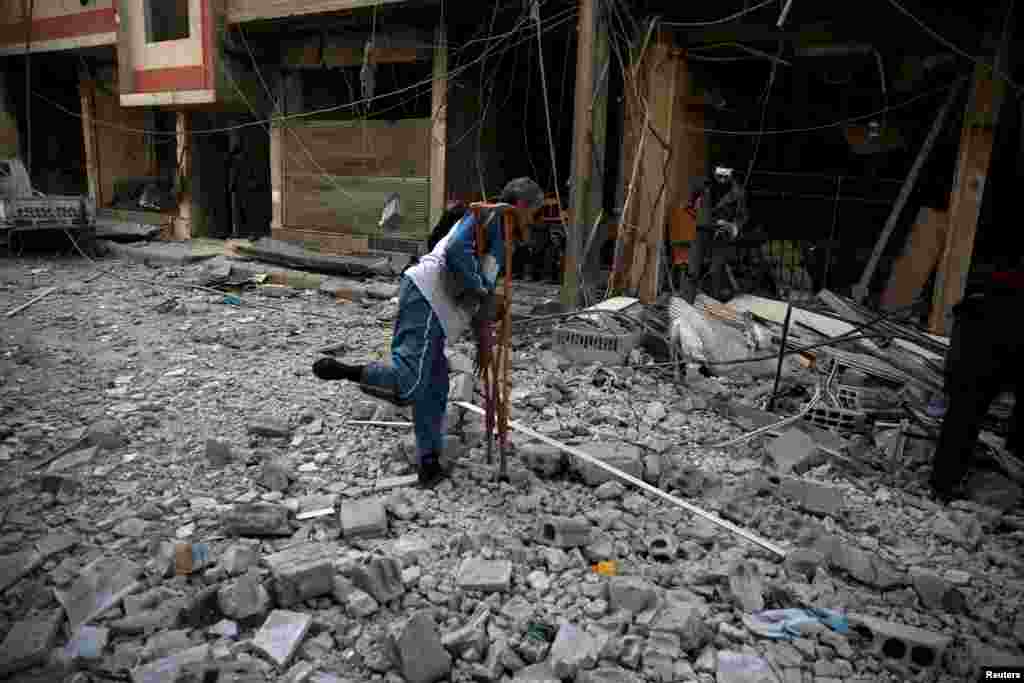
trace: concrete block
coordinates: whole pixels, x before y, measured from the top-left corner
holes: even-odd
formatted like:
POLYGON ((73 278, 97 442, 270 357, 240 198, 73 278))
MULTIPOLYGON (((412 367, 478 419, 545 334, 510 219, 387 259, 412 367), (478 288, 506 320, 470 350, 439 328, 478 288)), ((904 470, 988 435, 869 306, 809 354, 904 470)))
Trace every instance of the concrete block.
POLYGON ((444 647, 436 625, 428 611, 421 611, 414 614, 404 625, 393 642, 401 663, 402 673, 407 683, 433 683, 447 677, 451 671, 452 663, 451 657, 444 647))
POLYGON ((616 576, 610 578, 608 583, 609 605, 613 611, 624 610, 634 613, 639 613, 655 605, 658 598, 658 589, 653 584, 642 578, 633 576, 616 576))
POLYGON ((729 580, 730 591, 734 602, 743 610, 747 612, 756 612, 764 609, 765 604, 764 597, 764 585, 758 565, 752 562, 744 561, 736 565, 730 573, 729 580))
POLYGON ((237 576, 246 572, 250 567, 254 567, 258 565, 260 560, 260 555, 258 551, 250 546, 242 544, 234 544, 227 549, 220 559, 219 564, 229 576, 237 576))
POLYGON ((260 651, 272 660, 278 667, 283 668, 288 665, 309 629, 313 618, 307 614, 283 610, 274 610, 252 640, 253 647, 260 651))
POLYGON ((512 576, 512 563, 507 560, 488 560, 473 558, 466 558, 460 565, 457 575, 457 586, 463 590, 467 590, 487 592, 504 592, 509 590, 512 576))
POLYGON ((48 535, 36 542, 36 550, 42 558, 47 559, 52 556, 63 552, 73 547, 78 544, 78 537, 72 534, 57 533, 53 533, 48 535))
POLYGON ((465 625, 444 635, 442 639, 442 643, 445 649, 457 655, 471 648, 475 648, 479 652, 486 651, 489 641, 487 630, 487 625, 491 615, 489 609, 484 605, 480 605, 465 625))
POLYGON ((788 554, 785 559, 784 564, 786 571, 793 575, 798 575, 803 576, 809 580, 815 576, 817 569, 825 563, 826 559, 823 553, 813 549, 804 548, 800 548, 788 554))
POLYGON ((342 502, 339 515, 343 536, 347 538, 365 537, 383 535, 387 533, 388 525, 386 510, 382 500, 378 498, 368 498, 370 499, 350 500, 342 502))
POLYGON ((193 645, 190 639, 188 630, 172 630, 154 634, 147 641, 142 654, 142 661, 146 662, 163 658, 189 648, 193 645))
POLYGON ((207 644, 203 644, 133 669, 131 673, 133 683, 165 683, 169 681, 186 680, 203 680, 204 672, 213 668, 214 664, 211 654, 211 647, 207 644))
POLYGON ((387 557, 374 557, 367 564, 351 566, 345 573, 355 586, 372 596, 378 603, 385 604, 399 597, 404 594, 405 588, 401 574, 402 569, 398 559, 387 557))
POLYGON ((718 652, 717 660, 716 683, 778 683, 778 678, 768 661, 755 655, 744 653, 723 650, 718 652))
POLYGON ((275 438, 285 438, 291 436, 292 430, 290 426, 283 420, 268 415, 266 416, 258 416, 248 422, 247 429, 250 434, 275 438))
POLYGON ((67 591, 55 591, 56 597, 67 613, 70 631, 74 631, 80 626, 104 612, 135 591, 139 585, 137 579, 142 573, 142 567, 133 562, 116 558, 99 558, 82 569, 79 577, 67 591))
POLYGON ((650 626, 652 631, 661 631, 677 634, 680 638, 681 648, 688 653, 697 651, 710 641, 712 633, 704 620, 704 610, 701 605, 684 603, 668 603, 657 612, 650 626))
POLYGON ((547 662, 540 662, 526 667, 516 672, 514 679, 514 683, 562 683, 562 679, 556 675, 551 665, 547 662))
POLYGON ((843 490, 836 487, 805 480, 787 477, 782 480, 780 488, 782 495, 795 501, 799 508, 816 515, 836 517, 845 508, 846 502, 843 490))
POLYGON ((546 444, 534 443, 528 443, 516 448, 522 461, 527 467, 543 477, 554 477, 563 471, 566 463, 565 456, 560 450, 546 444))
POLYGON ((775 464, 777 470, 781 473, 800 473, 809 467, 817 453, 817 447, 813 439, 804 432, 794 428, 788 430, 767 444, 768 452, 775 464))
POLYGON ((653 560, 660 562, 673 562, 677 559, 678 545, 674 536, 670 534, 659 534, 648 538, 647 543, 648 556, 653 560))
POLYGON ((26 575, 42 565, 44 558, 40 553, 33 551, 26 551, 0 557, 0 592, 2 592, 26 575))
POLYGON ((966 608, 966 600, 962 593, 942 577, 936 573, 917 567, 912 567, 909 572, 910 581, 923 606, 929 609, 961 614, 966 608))
POLYGON ((19 622, 15 623, 0 646, 0 677, 5 677, 22 670, 44 663, 55 643, 59 628, 63 619, 63 609, 58 609, 31 616, 19 622))
POLYGON ((236 536, 290 536, 294 532, 290 520, 290 511, 284 506, 260 503, 248 503, 234 506, 231 510, 226 511, 221 520, 226 534, 236 536))
POLYGON ((549 656, 549 662, 557 677, 564 679, 574 677, 579 670, 591 669, 596 665, 600 649, 597 640, 586 632, 572 624, 565 623, 561 625, 551 648, 549 656))
POLYGON ((270 597, 267 590, 254 574, 246 574, 229 584, 220 587, 218 591, 218 606, 221 613, 228 618, 239 621, 244 621, 265 616, 270 607, 270 597))
MULTIPOLYGON (((589 443, 579 447, 585 452, 604 462, 637 478, 641 478, 644 473, 644 465, 642 452, 639 447, 631 445, 595 443, 589 443)), ((579 460, 574 460, 573 467, 588 485, 595 487, 616 478, 598 466, 579 460)))
POLYGON ((153 609, 145 611, 106 623, 114 635, 135 635, 175 628, 181 623, 181 617, 187 602, 185 598, 174 598, 153 609))
POLYGON ((932 632, 863 615, 849 615, 848 619, 852 630, 864 639, 864 646, 870 653, 883 660, 889 660, 903 665, 922 669, 940 665, 945 651, 952 641, 950 636, 932 632))
POLYGON ((262 485, 271 491, 277 491, 282 492, 287 490, 294 478, 292 470, 291 464, 288 460, 281 458, 274 458, 265 461, 261 472, 260 483, 262 485))
POLYGON ((337 546, 329 543, 305 543, 268 556, 264 560, 274 579, 273 587, 278 606, 289 607, 308 599, 330 594, 333 589, 333 582, 335 571, 333 562, 338 552, 337 546))
POLYGON ((576 680, 580 683, 643 683, 643 679, 636 673, 625 669, 614 667, 602 667, 589 671, 580 672, 577 676, 576 680))
POLYGON ((227 442, 214 439, 206 439, 205 451, 206 457, 210 464, 216 467, 223 467, 230 463, 233 459, 232 451, 230 446, 227 442))
POLYGON ((591 522, 583 516, 570 517, 549 516, 541 521, 538 541, 544 544, 561 548, 568 548, 586 546, 591 542, 592 528, 591 522))

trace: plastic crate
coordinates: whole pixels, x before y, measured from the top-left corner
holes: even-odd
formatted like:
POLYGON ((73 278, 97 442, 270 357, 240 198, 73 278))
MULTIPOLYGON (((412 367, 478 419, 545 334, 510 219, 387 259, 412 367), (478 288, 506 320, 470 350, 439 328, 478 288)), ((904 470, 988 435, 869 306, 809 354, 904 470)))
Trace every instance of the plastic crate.
POLYGON ((556 326, 553 331, 553 345, 555 351, 578 363, 600 363, 612 365, 624 363, 638 341, 639 335, 631 332, 617 333, 562 326, 556 326))
POLYGON ((806 420, 823 429, 834 431, 858 431, 867 423, 863 411, 820 406, 814 408, 805 416, 806 420))

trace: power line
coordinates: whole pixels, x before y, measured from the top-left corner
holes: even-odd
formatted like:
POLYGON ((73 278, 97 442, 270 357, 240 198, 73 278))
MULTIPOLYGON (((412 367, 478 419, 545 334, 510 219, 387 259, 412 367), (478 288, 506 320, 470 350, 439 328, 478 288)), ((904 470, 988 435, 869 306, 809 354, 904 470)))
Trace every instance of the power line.
POLYGON ((765 1, 741 11, 720 19, 700 22, 660 22, 661 25, 673 28, 698 28, 723 24, 728 23, 748 14, 752 13, 762 8, 776 3, 778 0, 765 0, 765 1))
MULTIPOLYGON (((301 119, 357 107, 382 98, 421 89, 432 84, 434 80, 433 76, 417 83, 369 98, 365 98, 345 104, 267 119, 258 120, 247 123, 192 131, 190 136, 209 135, 228 132, 256 126, 264 126, 268 123, 280 123, 291 120, 301 119)), ((94 124, 125 132, 164 136, 176 136, 172 132, 124 126, 115 122, 93 119, 94 124)), ((549 19, 544 31, 551 31, 573 18, 577 10, 574 7, 563 11, 549 19)), ((33 95, 68 115, 80 119, 84 117, 81 113, 73 111, 37 92, 33 91, 33 95)), ((456 76, 472 67, 486 57, 480 56, 449 72, 448 78, 456 76)), ((505 47, 505 51, 534 40, 532 36, 519 40, 505 47)), ((487 49, 485 54, 491 51, 487 49)))
MULTIPOLYGON (((961 56, 980 66, 987 68, 1004 81, 1020 96, 1022 88, 1016 83, 1004 72, 998 68, 998 63, 994 66, 981 59, 970 54, 937 32, 896 0, 886 0, 897 10, 916 24, 925 32, 934 39, 961 56)), ((1008 9, 1007 22, 1009 21, 1013 11, 1013 2, 1008 9)))

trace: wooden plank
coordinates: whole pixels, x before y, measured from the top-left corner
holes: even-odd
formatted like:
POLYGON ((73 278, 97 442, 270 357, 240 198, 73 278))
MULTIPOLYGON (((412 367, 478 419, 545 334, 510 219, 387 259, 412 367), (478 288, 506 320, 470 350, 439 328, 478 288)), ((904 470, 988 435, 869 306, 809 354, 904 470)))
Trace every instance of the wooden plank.
POLYGON ((920 294, 931 274, 935 269, 943 250, 949 225, 949 212, 926 207, 922 207, 900 255, 894 262, 886 288, 881 296, 879 307, 882 310, 895 310, 910 306, 920 294))
POLYGON ((321 253, 342 255, 367 253, 369 249, 369 241, 367 237, 315 229, 288 227, 272 228, 271 234, 273 239, 283 241, 301 243, 310 248, 317 248, 321 253))
POLYGON ((284 133, 282 124, 274 124, 270 132, 270 161, 271 183, 272 215, 271 228, 280 228, 284 221, 284 196, 283 185, 285 170, 282 139, 284 133))
MULTIPOLYGON (((780 301, 744 294, 730 300, 728 304, 736 310, 748 312, 781 325, 784 321, 787 303, 780 301)), ((826 337, 835 337, 853 332, 854 326, 842 321, 793 306, 792 321, 798 324, 811 329, 826 337)), ((881 351, 872 340, 862 339, 856 342, 869 350, 876 353, 881 351)))
POLYGON ((975 70, 972 89, 964 118, 960 147, 949 210, 950 226, 943 252, 937 271, 929 327, 933 333, 948 335, 952 325, 952 308, 964 295, 987 176, 993 153, 994 129, 998 119, 1003 87, 1000 80, 999 87, 993 87, 991 71, 979 65, 975 70))
POLYGON ((191 238, 192 207, 192 193, 190 188, 192 172, 190 131, 191 127, 191 118, 189 113, 178 111, 176 117, 176 156, 178 163, 176 172, 179 179, 178 186, 178 215, 174 227, 174 238, 180 240, 187 240, 191 238))
POLYGON ((227 0, 227 18, 229 23, 235 23, 323 13, 339 12, 362 8, 400 3, 406 0, 227 0))
POLYGON ((447 129, 448 65, 448 52, 445 26, 442 22, 437 29, 437 45, 434 52, 432 91, 432 128, 430 142, 430 211, 429 226, 436 225, 445 209, 446 195, 447 129))
POLYGON ((872 252, 859 281, 854 287, 854 297, 859 303, 863 303, 867 297, 870 284, 879 260, 898 221, 909 197, 916 184, 917 178, 934 145, 935 141, 943 127, 950 109, 961 89, 963 81, 959 79, 956 84, 950 91, 948 98, 938 112, 931 128, 902 186, 899 194, 872 252))
POLYGON ((81 117, 87 176, 88 192, 97 207, 104 205, 104 198, 101 192, 101 184, 99 174, 99 163, 96 134, 94 125, 95 115, 95 95, 96 89, 95 82, 84 69, 80 69, 79 89, 82 119, 81 117))

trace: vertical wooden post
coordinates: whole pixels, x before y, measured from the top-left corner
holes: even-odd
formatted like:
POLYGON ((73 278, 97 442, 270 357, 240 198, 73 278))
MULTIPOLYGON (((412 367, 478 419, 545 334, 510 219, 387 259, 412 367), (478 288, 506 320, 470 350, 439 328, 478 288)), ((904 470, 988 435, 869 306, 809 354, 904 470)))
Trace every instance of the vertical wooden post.
POLYGON ((994 134, 1005 86, 988 68, 977 66, 975 71, 961 135, 960 147, 949 210, 950 223, 944 248, 937 270, 929 326, 934 334, 948 335, 952 325, 952 308, 964 295, 972 257, 977 227, 988 171, 992 157, 994 134))
MULTIPOLYGON (((580 265, 584 225, 580 222, 585 212, 584 203, 590 194, 592 184, 595 180, 592 175, 593 143, 593 120, 590 111, 594 88, 594 51, 597 22, 596 0, 580 0, 580 12, 578 24, 578 44, 576 66, 572 179, 570 220, 566 232, 566 248, 561 297, 562 304, 570 308, 576 308, 579 303, 578 269, 580 265)), ((557 184, 561 179, 555 178, 557 184)))
POLYGON ((428 229, 437 223, 445 208, 447 187, 446 182, 447 124, 448 56, 446 30, 444 24, 439 24, 436 31, 436 43, 433 56, 432 105, 432 122, 430 168, 430 220, 428 229))
POLYGON ((176 149, 177 171, 179 180, 178 207, 178 215, 174 222, 174 239, 187 240, 191 238, 192 207, 192 178, 191 139, 190 133, 191 123, 190 113, 178 111, 176 121, 176 149))
POLYGON ((285 227, 284 208, 284 191, 285 163, 283 145, 283 126, 287 124, 283 122, 275 122, 272 126, 270 132, 270 166, 272 209, 271 225, 272 235, 274 230, 279 230, 285 227))
POLYGON ((630 221, 636 228, 636 242, 634 246, 634 258, 629 280, 629 289, 637 293, 642 302, 650 303, 657 299, 669 195, 674 189, 674 174, 669 156, 673 138, 673 123, 681 61, 672 51, 669 36, 659 32, 655 43, 649 46, 640 68, 643 72, 638 84, 646 94, 649 130, 641 154, 640 170, 642 177, 633 191, 635 195, 630 221))
POLYGON ((88 186, 88 193, 98 207, 103 206, 104 199, 99 174, 99 164, 97 138, 94 124, 95 116, 95 82, 85 68, 79 70, 79 91, 81 107, 83 136, 88 186))

